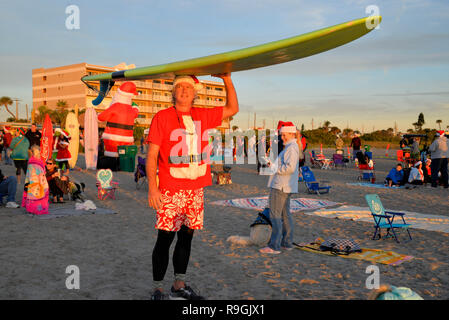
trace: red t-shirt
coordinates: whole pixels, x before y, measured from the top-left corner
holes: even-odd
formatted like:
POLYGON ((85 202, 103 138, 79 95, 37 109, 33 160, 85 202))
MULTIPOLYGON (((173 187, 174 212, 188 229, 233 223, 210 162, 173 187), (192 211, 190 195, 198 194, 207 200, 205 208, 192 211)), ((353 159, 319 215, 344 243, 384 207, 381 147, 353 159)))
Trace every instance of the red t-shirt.
POLYGON ((222 123, 223 107, 209 108, 202 108, 192 107, 190 112, 181 112, 172 107, 167 109, 159 111, 154 117, 151 124, 147 141, 160 147, 158 159, 159 177, 159 188, 173 191, 182 190, 193 190, 211 185, 210 165, 205 163, 205 174, 194 179, 182 178, 172 170, 187 170, 191 167, 188 163, 179 165, 174 165, 169 163, 169 156, 187 156, 193 152, 187 146, 187 135, 185 134, 186 126, 185 127, 183 116, 191 116, 194 123, 197 137, 196 142, 197 150, 194 150, 193 154, 211 153, 207 148, 209 143, 208 138, 207 131, 218 126, 222 123), (175 169, 172 167, 184 167, 181 169, 175 169))

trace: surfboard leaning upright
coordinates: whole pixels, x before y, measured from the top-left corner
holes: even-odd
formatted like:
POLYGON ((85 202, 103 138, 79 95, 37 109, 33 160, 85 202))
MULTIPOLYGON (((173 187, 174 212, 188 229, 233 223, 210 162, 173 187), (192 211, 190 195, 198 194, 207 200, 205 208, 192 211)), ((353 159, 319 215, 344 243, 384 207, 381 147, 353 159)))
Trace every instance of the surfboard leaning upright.
POLYGON ((92 103, 97 106, 116 81, 164 78, 172 78, 178 75, 192 75, 201 76, 229 72, 243 71, 287 62, 303 58, 335 48, 357 39, 374 30, 381 21, 382 16, 370 16, 300 35, 251 47, 208 56, 164 64, 89 76, 84 76, 81 80, 86 83, 88 81, 100 81, 100 94, 92 103))
POLYGON ((98 157, 98 146, 99 142, 98 129, 98 121, 97 114, 95 110, 91 105, 86 110, 84 120, 84 135, 85 151, 85 155, 86 169, 96 170, 98 157))
POLYGON ((74 112, 69 112, 67 115, 65 125, 65 129, 69 134, 71 138, 70 142, 69 143, 69 151, 71 155, 71 160, 69 160, 69 164, 70 168, 74 168, 76 164, 78 156, 79 148, 79 123, 77 117, 74 112))

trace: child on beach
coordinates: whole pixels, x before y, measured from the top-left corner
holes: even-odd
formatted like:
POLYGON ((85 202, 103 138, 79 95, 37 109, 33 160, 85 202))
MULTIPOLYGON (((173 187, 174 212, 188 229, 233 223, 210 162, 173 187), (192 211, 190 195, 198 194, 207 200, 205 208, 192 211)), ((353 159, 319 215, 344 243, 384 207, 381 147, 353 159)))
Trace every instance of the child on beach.
POLYGON ((399 186, 401 185, 404 178, 404 172, 402 168, 402 164, 398 163, 395 168, 392 168, 387 176, 385 180, 385 186, 389 186, 390 187, 395 186, 399 186))
POLYGON ((274 166, 275 173, 269 178, 268 187, 271 188, 269 200, 270 212, 270 219, 272 223, 272 235, 267 247, 260 249, 260 253, 277 254, 281 253, 281 247, 287 250, 292 249, 293 235, 293 223, 290 211, 290 199, 292 194, 298 192, 299 158, 299 148, 296 139, 296 128, 292 122, 287 122, 280 128, 281 138, 284 144, 284 148, 275 163, 270 165, 270 167, 274 166))
POLYGON ((408 182, 413 185, 423 185, 424 181, 424 174, 422 168, 422 162, 420 161, 418 161, 411 169, 409 177, 408 182))
POLYGON ((61 130, 60 133, 56 147, 57 151, 56 159, 55 159, 58 163, 60 169, 63 170, 67 175, 69 171, 69 160, 71 160, 71 154, 68 148, 69 146, 69 141, 71 138, 69 134, 69 133, 64 130, 61 130))

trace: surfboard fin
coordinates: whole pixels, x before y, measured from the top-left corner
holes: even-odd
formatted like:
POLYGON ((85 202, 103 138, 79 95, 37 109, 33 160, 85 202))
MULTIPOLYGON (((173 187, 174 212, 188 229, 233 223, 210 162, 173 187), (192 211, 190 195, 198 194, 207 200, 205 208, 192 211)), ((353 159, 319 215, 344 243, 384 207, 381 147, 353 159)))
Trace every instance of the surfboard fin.
POLYGON ((101 80, 100 83, 100 89, 98 90, 97 88, 90 85, 82 79, 81 79, 86 86, 92 90, 96 91, 98 94, 97 99, 96 97, 93 101, 92 99, 92 104, 95 106, 99 105, 107 95, 111 89, 114 85, 115 82, 111 80, 101 80))
POLYGON ((92 101, 92 104, 95 106, 99 105, 107 95, 114 84, 114 81, 104 80, 106 81, 100 81, 100 90, 98 95, 97 98, 92 101))

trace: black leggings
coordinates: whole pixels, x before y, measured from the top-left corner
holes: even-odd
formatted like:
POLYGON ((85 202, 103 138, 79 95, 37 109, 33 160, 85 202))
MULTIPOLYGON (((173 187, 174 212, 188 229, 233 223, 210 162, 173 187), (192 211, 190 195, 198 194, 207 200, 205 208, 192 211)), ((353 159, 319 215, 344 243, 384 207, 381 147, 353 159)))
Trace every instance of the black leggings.
POLYGON ((177 233, 177 240, 173 255, 173 265, 175 274, 185 274, 186 272, 190 256, 191 246, 194 230, 183 225, 179 231, 175 232, 162 230, 158 230, 158 237, 152 254, 153 276, 153 281, 163 281, 168 265, 169 259, 169 250, 175 236, 177 233))
POLYGON ((22 170, 26 176, 27 171, 28 161, 29 160, 14 160, 14 162, 16 169, 16 174, 17 176, 20 175, 21 171, 22 170))

